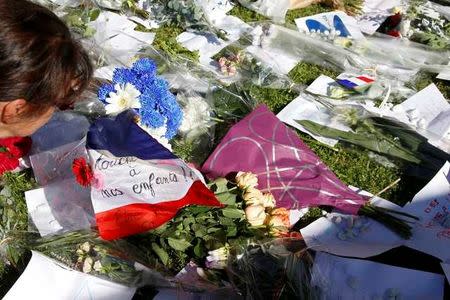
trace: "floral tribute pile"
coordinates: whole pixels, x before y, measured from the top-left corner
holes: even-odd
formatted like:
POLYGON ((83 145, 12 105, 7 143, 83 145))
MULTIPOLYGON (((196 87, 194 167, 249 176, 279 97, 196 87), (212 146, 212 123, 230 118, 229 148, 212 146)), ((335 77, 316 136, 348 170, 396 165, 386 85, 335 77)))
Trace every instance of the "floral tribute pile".
POLYGON ((57 112, 50 122, 30 137, 0 139, 0 294, 7 299, 97 299, 208 298, 217 299, 444 299, 445 274, 449 269, 449 243, 450 113, 448 81, 449 67, 449 14, 443 5, 421 0, 405 1, 351 0, 347 1, 115 0, 35 0, 60 16, 90 52, 95 68, 94 81, 72 112, 57 112), (395 263, 383 256, 370 259, 386 252, 395 256, 395 263), (419 271, 417 261, 425 262, 419 271))

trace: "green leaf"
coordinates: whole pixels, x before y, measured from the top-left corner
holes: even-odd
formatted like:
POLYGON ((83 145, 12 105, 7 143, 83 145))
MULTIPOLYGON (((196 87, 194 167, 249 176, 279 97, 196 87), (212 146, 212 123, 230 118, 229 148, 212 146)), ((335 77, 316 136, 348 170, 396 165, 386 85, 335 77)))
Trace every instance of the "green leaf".
POLYGON ((90 21, 94 21, 99 17, 100 13, 100 9, 93 9, 92 11, 91 9, 90 16, 90 21))
POLYGON ((194 223, 195 221, 194 217, 188 217, 184 219, 183 222, 184 227, 189 228, 189 225, 194 223))
POLYGON ((236 200, 237 196, 236 194, 228 193, 224 193, 222 194, 216 195, 217 199, 223 204, 228 205, 232 205, 236 204, 236 200))
POLYGON ((156 243, 152 243, 152 245, 151 245, 153 250, 158 256, 159 258, 165 266, 167 266, 169 262, 169 256, 167 252, 157 244, 156 243))
POLYGON ((207 229, 207 233, 212 233, 216 232, 220 230, 221 229, 216 227, 212 227, 207 229))
POLYGON ((216 194, 223 193, 228 191, 228 186, 227 188, 228 182, 228 180, 224 178, 218 178, 213 182, 213 186, 215 186, 215 192, 216 194))
POLYGON ((225 217, 233 219, 241 219, 244 217, 244 213, 242 210, 234 208, 227 207, 222 210, 222 213, 225 217))
POLYGON ((189 211, 192 215, 203 214, 207 212, 212 209, 210 207, 192 206, 188 208, 187 207, 186 211, 189 211))
POLYGON ((202 241, 199 239, 198 239, 195 247, 194 248, 194 254, 199 258, 203 257, 204 253, 202 246, 202 241))
POLYGON ((234 223, 233 219, 228 218, 224 217, 219 217, 219 223, 222 225, 226 226, 230 226, 234 225, 234 223))
POLYGON ((184 239, 177 239, 168 237, 168 244, 174 249, 178 251, 184 251, 192 245, 184 239))
POLYGON ((227 233, 227 237, 233 237, 237 235, 237 227, 235 226, 230 226, 229 228, 228 226, 227 233))

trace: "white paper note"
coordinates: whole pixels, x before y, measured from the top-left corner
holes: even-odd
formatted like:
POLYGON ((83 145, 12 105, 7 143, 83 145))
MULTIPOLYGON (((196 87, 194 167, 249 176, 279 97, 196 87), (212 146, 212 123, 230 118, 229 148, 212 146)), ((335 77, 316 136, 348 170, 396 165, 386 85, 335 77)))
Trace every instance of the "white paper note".
POLYGON ((332 300, 336 299, 355 300, 392 299, 443 299, 444 285, 444 276, 437 274, 391 266, 374 262, 362 260, 345 258, 318 252, 315 257, 312 274, 312 284, 320 288, 322 292, 321 299, 332 300))
POLYGON ((434 84, 430 84, 430 85, 423 89, 413 96, 398 105, 406 112, 409 113, 411 121, 423 119, 424 123, 422 127, 425 128, 442 112, 450 109, 450 105, 442 94, 439 90, 434 84))
POLYGON ((25 193, 28 212, 30 217, 37 228, 41 236, 52 234, 62 230, 67 230, 72 231, 77 230, 88 229, 95 225, 95 218, 90 195, 90 190, 79 185, 73 177, 69 179, 61 180, 45 186, 45 187, 29 191, 25 193))
POLYGON ((3 299, 8 300, 31 299, 60 300, 83 300, 87 299, 92 300, 124 300, 131 299, 135 293, 136 289, 124 286, 89 275, 68 269, 45 256, 37 252, 32 252, 32 257, 24 272, 9 291, 3 299))
MULTIPOLYGON (((317 220, 300 230, 302 236, 308 247, 314 250, 328 252, 337 255, 364 258, 378 255, 391 249, 402 245, 404 241, 395 233, 390 230, 384 225, 366 217, 347 215, 333 212, 317 220)), ((402 208, 377 196, 370 202, 376 206, 401 211, 402 208)), ((358 190, 358 194, 370 196, 369 193, 358 190)))
POLYGON ((323 13, 311 16, 300 18, 295 19, 295 22, 299 30, 303 32, 310 32, 306 24, 306 20, 315 20, 321 23, 326 27, 330 29, 330 30, 334 28, 333 21, 334 17, 337 16, 340 18, 353 39, 365 39, 365 38, 360 29, 355 19, 349 16, 343 12, 338 11, 332 12, 323 13))
POLYGON ((28 191, 25 194, 26 201, 27 205, 28 213, 39 232, 41 236, 45 236, 49 234, 55 233, 64 228, 60 224, 55 218, 53 214, 50 206, 45 196, 44 188, 28 191))
POLYGON ((413 199, 413 200, 404 207, 404 212, 414 215, 420 218, 413 230, 413 237, 405 242, 407 246, 434 256, 444 261, 450 261, 450 164, 448 161, 435 176, 413 199))
POLYGON ((399 0, 365 0, 362 11, 364 12, 361 15, 357 17, 358 23, 362 32, 370 35, 374 34, 384 20, 389 16, 393 14, 393 8, 401 5, 403 1, 399 0))

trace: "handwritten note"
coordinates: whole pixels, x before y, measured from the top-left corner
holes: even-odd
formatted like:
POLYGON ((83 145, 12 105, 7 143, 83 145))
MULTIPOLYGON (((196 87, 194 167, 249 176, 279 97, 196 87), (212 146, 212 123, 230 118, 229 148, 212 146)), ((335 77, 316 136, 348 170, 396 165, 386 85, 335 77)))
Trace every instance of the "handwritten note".
POLYGON ((427 185, 415 196, 411 202, 404 207, 405 212, 418 216, 420 219, 413 230, 413 236, 411 240, 406 241, 407 246, 420 251, 430 254, 443 260, 444 262, 450 260, 450 168, 450 164, 448 161, 427 185))
MULTIPOLYGON (((364 258, 377 255, 403 244, 403 240, 396 234, 391 231, 382 224, 377 222, 372 219, 358 216, 347 215, 333 212, 317 220, 304 228, 300 231, 307 245, 314 250, 328 252, 337 255, 364 258)), ((377 206, 400 211, 401 207, 376 196, 371 203, 377 206)), ((358 191, 359 194, 366 195, 371 195, 363 191, 358 191)))
POLYGON ((3 299, 8 300, 26 299, 67 300, 81 300, 85 299, 94 300, 124 300, 131 299, 135 293, 136 289, 124 286, 73 270, 68 269, 40 253, 33 251, 31 260, 24 272, 9 291, 3 299))
POLYGON ((65 179, 74 178, 72 167, 73 159, 81 157, 87 157, 84 141, 77 141, 43 152, 30 156, 30 160, 37 183, 41 186, 44 186, 54 182, 61 181, 65 179))
POLYGON ((97 182, 92 189, 91 194, 95 211, 106 211, 133 203, 148 203, 152 204, 177 200, 185 196, 188 190, 194 181, 198 179, 197 175, 188 167, 183 163, 178 163, 174 160, 168 161, 161 160, 155 161, 142 161, 135 157, 110 157, 103 155, 96 151, 90 150, 91 161, 94 162, 93 167, 94 172, 97 182))
POLYGON ((63 228, 56 219, 52 212, 51 208, 45 196, 44 188, 28 191, 25 194, 28 212, 34 224, 37 228, 41 236, 43 236, 57 232, 63 228))
POLYGON ((387 17, 393 14, 392 9, 397 6, 401 5, 403 1, 401 0, 365 0, 364 3, 361 15, 357 17, 358 23, 361 29, 361 31, 367 34, 374 34, 381 24, 381 23, 385 21, 387 17))
POLYGON ((28 212, 34 224, 42 236, 54 233, 61 230, 70 231, 90 228, 95 225, 95 219, 90 196, 90 190, 81 186, 72 178, 55 182, 38 189, 32 190, 25 193, 28 212))

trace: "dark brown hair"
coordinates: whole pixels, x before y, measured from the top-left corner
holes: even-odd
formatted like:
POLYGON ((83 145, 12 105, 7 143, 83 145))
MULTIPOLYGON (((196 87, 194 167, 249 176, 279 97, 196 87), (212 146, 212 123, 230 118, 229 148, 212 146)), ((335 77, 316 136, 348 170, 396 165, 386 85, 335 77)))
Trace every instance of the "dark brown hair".
POLYGON ((11 101, 17 99, 24 99, 31 104, 34 110, 54 106, 63 109, 70 107, 89 84, 93 70, 88 55, 82 47, 72 36, 68 28, 54 13, 43 7, 25 0, 0 0, 0 101, 11 101))

